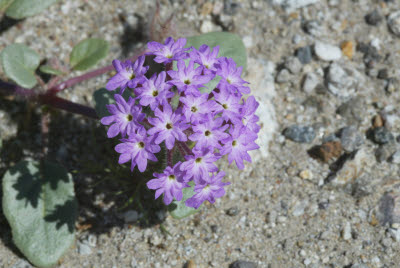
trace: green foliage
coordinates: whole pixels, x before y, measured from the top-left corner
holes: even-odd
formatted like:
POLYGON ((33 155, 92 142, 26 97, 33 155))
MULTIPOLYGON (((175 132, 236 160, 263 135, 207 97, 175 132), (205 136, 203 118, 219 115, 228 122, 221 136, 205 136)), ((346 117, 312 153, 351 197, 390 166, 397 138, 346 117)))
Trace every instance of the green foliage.
POLYGON ((47 74, 56 75, 61 75, 65 74, 63 72, 48 65, 44 65, 40 67, 40 71, 47 74))
POLYGON ((14 81, 19 85, 26 88, 31 88, 35 86, 37 82, 36 78, 34 73, 40 62, 40 58, 38 54, 33 50, 26 46, 21 44, 11 44, 2 51, 0 56, 3 69, 6 75, 14 81))
POLYGON ((6 11, 6 15, 9 17, 16 19, 23 19, 23 18, 35 15, 41 12, 47 8, 51 5, 60 0, 0 0, 0 9, 8 7, 6 11))
MULTIPOLYGON (((212 48, 216 46, 220 46, 218 56, 221 57, 233 58, 237 65, 238 66, 243 66, 243 72, 247 66, 247 61, 246 50, 244 45, 240 37, 234 34, 227 32, 212 32, 196 36, 188 37, 186 47, 194 46, 197 50, 202 44, 205 44, 212 48)), ((208 87, 208 93, 212 91, 218 83, 221 77, 217 77, 205 85, 208 87)))
POLYGON ((100 39, 92 38, 88 38, 78 43, 73 49, 70 55, 70 64, 74 70, 86 70, 92 67, 96 64, 107 55, 109 49, 109 45, 107 41, 100 39))
POLYGON ((21 161, 6 172, 3 178, 3 211, 12 229, 13 240, 15 244, 31 263, 39 267, 49 267, 55 265, 59 259, 70 247, 74 240, 74 225, 77 212, 77 202, 74 195, 74 190, 72 178, 62 166, 49 162, 40 163, 35 161, 21 161))
POLYGON ((169 205, 168 209, 172 217, 176 219, 181 219, 189 216, 199 211, 197 208, 197 210, 193 208, 185 206, 185 201, 190 198, 195 194, 194 189, 194 183, 192 182, 188 182, 191 187, 185 188, 183 190, 183 197, 181 201, 174 201, 169 205))

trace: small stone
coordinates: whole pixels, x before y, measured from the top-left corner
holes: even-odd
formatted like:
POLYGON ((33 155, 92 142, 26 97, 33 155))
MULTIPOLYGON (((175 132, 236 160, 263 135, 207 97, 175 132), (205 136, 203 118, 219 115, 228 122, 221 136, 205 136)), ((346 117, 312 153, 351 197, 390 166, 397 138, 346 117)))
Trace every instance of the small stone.
POLYGON ((20 260, 14 264, 11 268, 32 268, 32 267, 27 261, 20 259, 22 260, 20 260))
POLYGON ((320 82, 318 75, 314 73, 307 73, 305 76, 303 84, 303 91, 307 93, 311 93, 317 86, 320 82))
POLYGON ((395 36, 400 37, 400 11, 395 11, 397 12, 391 13, 388 17, 387 22, 390 30, 395 36))
POLYGON ((386 128, 384 127, 377 127, 372 130, 372 138, 375 143, 380 144, 385 144, 394 141, 394 137, 392 133, 386 128))
POLYGON ((391 156, 389 161, 392 163, 396 164, 400 164, 400 150, 398 150, 391 156))
POLYGON ((123 214, 123 218, 125 222, 126 223, 130 223, 135 222, 139 219, 139 215, 137 211, 133 210, 130 210, 128 211, 123 214))
POLYGON ((229 0, 224 0, 224 13, 225 13, 229 15, 233 15, 237 13, 240 7, 240 4, 236 3, 235 1, 229 0))
POLYGON ((342 53, 350 59, 352 59, 354 51, 354 49, 353 42, 351 41, 344 41, 341 45, 341 47, 342 53))
POLYGON ((296 50, 295 54, 296 56, 302 64, 307 64, 311 62, 312 58, 312 51, 310 46, 304 46, 306 47, 301 47, 296 50))
POLYGON ((342 238, 345 240, 350 240, 352 238, 351 231, 351 226, 349 222, 346 222, 344 227, 342 231, 342 238))
POLYGON ((201 25, 200 29, 201 33, 207 33, 213 31, 214 27, 213 23, 212 22, 208 20, 204 20, 201 25))
POLYGON ((285 62, 285 68, 289 70, 292 74, 296 74, 300 72, 302 68, 302 65, 299 59, 296 57, 290 56, 292 57, 288 57, 285 62))
POLYGON ((88 236, 87 240, 87 244, 92 247, 96 247, 97 242, 97 238, 96 236, 91 234, 91 235, 88 236))
POLYGON ((384 80, 389 78, 389 72, 387 68, 382 68, 384 69, 380 69, 378 72, 377 78, 379 79, 383 79, 384 80))
POLYGON ((398 79, 393 77, 388 79, 387 80, 387 84, 385 88, 385 90, 389 93, 393 93, 397 91, 400 87, 399 84, 400 84, 398 79))
POLYGON ((384 226, 388 224, 390 226, 394 224, 395 223, 400 223, 400 195, 397 193, 393 192, 389 192, 384 194, 379 201, 379 202, 376 209, 375 210, 375 214, 372 214, 372 217, 376 216, 376 218, 381 225, 384 226))
POLYGON ((213 233, 217 233, 219 229, 218 225, 211 225, 210 228, 213 233))
POLYGON ((376 26, 381 22, 383 18, 377 10, 375 8, 375 10, 370 13, 369 13, 365 16, 365 20, 367 24, 374 26, 376 26))
POLYGON ((84 243, 78 242, 77 247, 78 253, 81 255, 90 255, 92 252, 92 250, 90 246, 84 243))
POLYGON ((314 20, 309 20, 304 23, 303 28, 305 32, 313 36, 317 36, 315 37, 321 36, 324 31, 323 27, 322 26, 321 22, 314 20))
POLYGON ((319 42, 319 41, 315 43, 314 48, 315 53, 319 59, 323 60, 324 61, 335 61, 340 59, 342 54, 341 50, 337 47, 332 45, 321 42, 319 42))
POLYGON ((372 68, 375 64, 375 63, 380 61, 382 57, 380 56, 376 47, 370 44, 359 42, 357 45, 357 50, 364 54, 363 59, 364 63, 368 68, 372 68))
POLYGON ((276 82, 280 83, 284 83, 288 82, 291 78, 291 76, 288 70, 286 69, 282 69, 278 74, 276 78, 276 82))
POLYGON ((400 229, 389 228, 389 232, 392 237, 396 242, 400 242, 400 229))
POLYGON ((391 142, 379 146, 376 150, 375 153, 376 160, 380 163, 387 161, 395 152, 396 150, 396 145, 391 142))
POLYGON ((354 94, 356 86, 364 81, 364 77, 362 77, 360 73, 353 69, 342 68, 339 64, 335 63, 331 63, 328 69, 328 72, 326 76, 326 81, 329 92, 338 97, 346 98, 354 94))
POLYGON ((308 205, 308 202, 306 201, 301 201, 303 202, 298 202, 293 208, 292 215, 296 217, 298 217, 304 214, 305 209, 308 205))
POLYGON ((383 126, 384 123, 383 122, 382 116, 378 114, 374 116, 372 122, 374 124, 372 124, 374 128, 378 128, 383 126))
POLYGON ((313 176, 312 172, 309 170, 308 169, 301 171, 299 174, 299 176, 303 179, 312 180, 313 176))
POLYGON ((326 142, 321 145, 317 146, 315 146, 308 151, 309 155, 315 159, 319 160, 326 163, 333 159, 337 158, 341 155, 342 151, 342 147, 340 141, 329 141, 331 142, 326 142))
POLYGON ((359 148, 364 142, 363 136, 358 132, 356 127, 354 126, 349 126, 349 127, 342 128, 340 137, 341 143, 342 148, 347 152, 352 152, 359 148))
POLYGON ((239 260, 238 260, 234 262, 229 265, 229 268, 257 268, 257 267, 256 263, 247 261, 239 260))
POLYGON ((315 131, 314 130, 311 126, 305 126, 293 125, 283 130, 283 134, 286 138, 291 140, 295 142, 304 143, 311 143, 314 139, 316 135, 315 131))
POLYGON ((196 265, 194 261, 192 260, 190 260, 186 262, 184 266, 184 268, 196 268, 196 265))
POLYGON ((213 3, 211 2, 207 2, 205 3, 204 3, 201 9, 201 15, 205 16, 210 14, 213 10, 213 3))
POLYGON ((228 215, 231 216, 235 216, 239 214, 239 210, 238 207, 232 207, 230 208, 226 211, 227 216, 228 215))
POLYGON ((336 112, 343 117, 347 119, 348 123, 353 124, 357 124, 362 122, 363 118, 362 116, 364 111, 364 105, 363 100, 359 97, 355 97, 353 98, 352 98, 346 102, 339 106, 336 112))

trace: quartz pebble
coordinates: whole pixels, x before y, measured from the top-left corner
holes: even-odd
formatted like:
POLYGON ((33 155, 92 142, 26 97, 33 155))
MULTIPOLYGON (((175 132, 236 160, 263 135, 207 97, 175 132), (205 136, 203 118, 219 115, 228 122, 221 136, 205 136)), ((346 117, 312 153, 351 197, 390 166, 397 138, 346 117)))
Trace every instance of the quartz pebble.
POLYGON ((395 12, 389 15, 387 20, 388 26, 390 30, 395 36, 400 37, 400 10, 395 12))
POLYGON ((234 262, 229 265, 229 268, 257 268, 257 265, 253 262, 246 261, 240 260, 238 260, 234 262))
POLYGON ((307 93, 311 93, 317 86, 320 83, 318 75, 317 75, 314 73, 307 73, 305 76, 303 84, 303 91, 307 93))
POLYGON ((316 55, 320 60, 327 61, 335 61, 340 59, 342 54, 342 53, 339 47, 318 41, 319 42, 316 42, 314 46, 314 50, 316 55))
POLYGON ((351 226, 349 222, 346 222, 343 229, 342 234, 342 238, 345 240, 350 240, 352 238, 351 231, 351 226))
POLYGON ((311 143, 314 139, 316 135, 315 131, 314 130, 311 126, 305 126, 293 125, 283 130, 283 135, 287 138, 293 141, 301 143, 311 143))
POLYGON ((300 61, 297 57, 288 57, 285 62, 285 68, 289 70, 292 74, 296 74, 300 72, 302 68, 302 65, 300 61))
POLYGON ((276 78, 276 81, 279 83, 284 83, 288 82, 291 78, 291 76, 290 72, 286 69, 282 69, 278 74, 276 78))

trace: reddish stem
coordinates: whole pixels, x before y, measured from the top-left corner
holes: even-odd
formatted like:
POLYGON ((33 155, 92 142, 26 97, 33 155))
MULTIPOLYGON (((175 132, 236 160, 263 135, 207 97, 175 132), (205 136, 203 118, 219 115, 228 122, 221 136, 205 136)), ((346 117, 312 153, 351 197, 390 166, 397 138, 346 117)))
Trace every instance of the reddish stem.
POLYGON ((179 143, 182 147, 184 151, 185 151, 187 155, 192 155, 192 151, 191 150, 187 145, 187 144, 183 142, 179 142, 179 143))

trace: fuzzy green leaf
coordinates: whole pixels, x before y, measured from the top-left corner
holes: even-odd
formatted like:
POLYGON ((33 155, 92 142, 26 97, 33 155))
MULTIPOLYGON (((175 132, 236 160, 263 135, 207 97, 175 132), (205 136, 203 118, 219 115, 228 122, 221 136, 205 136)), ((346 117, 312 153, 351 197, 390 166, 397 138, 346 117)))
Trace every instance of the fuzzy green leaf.
POLYGON ((3 211, 11 227, 13 239, 14 243, 27 258, 31 262, 36 266, 41 267, 49 267, 55 265, 59 259, 70 247, 74 240, 74 225, 77 212, 77 202, 75 198, 72 178, 62 166, 49 162, 44 162, 43 165, 35 161, 21 161, 6 172, 3 178, 3 211))
MULTIPOLYGON (((220 46, 218 57, 222 57, 233 58, 237 65, 236 67, 243 66, 243 72, 247 66, 247 61, 246 50, 244 45, 240 37, 234 34, 227 32, 212 32, 196 36, 188 37, 186 47, 194 46, 197 50, 203 44, 205 44, 212 48, 216 46, 220 46)), ((219 82, 220 77, 218 76, 208 83, 206 85, 208 89, 207 93, 211 92, 219 82)), ((202 92, 205 92, 205 88, 203 88, 202 92)))
POLYGON ((14 0, 0 0, 0 11, 4 11, 14 0))
POLYGON ((3 69, 6 75, 14 81, 19 85, 26 88, 31 88, 35 86, 37 82, 36 78, 34 73, 40 62, 40 58, 38 54, 33 50, 25 45, 19 44, 11 44, 4 49, 1 53, 1 61, 3 69))
POLYGON ((89 38, 82 41, 75 46, 72 51, 70 55, 70 64, 74 70, 85 70, 91 68, 107 55, 109 49, 109 45, 107 41, 100 39, 93 38, 89 38))
POLYGON ((183 190, 183 197, 181 201, 173 201, 168 207, 168 209, 172 217, 176 219, 181 219, 189 216, 194 214, 200 210, 189 207, 188 208, 185 204, 186 200, 190 198, 195 194, 194 189, 194 183, 192 182, 188 182, 191 187, 185 188, 183 190))
POLYGON ((61 75, 65 74, 63 72, 48 65, 44 65, 40 67, 40 71, 47 74, 56 75, 61 75))
POLYGON ((6 15, 9 17, 16 19, 20 19, 38 14, 47 8, 51 5, 60 0, 16 0, 11 3, 11 5, 7 8, 6 15))

